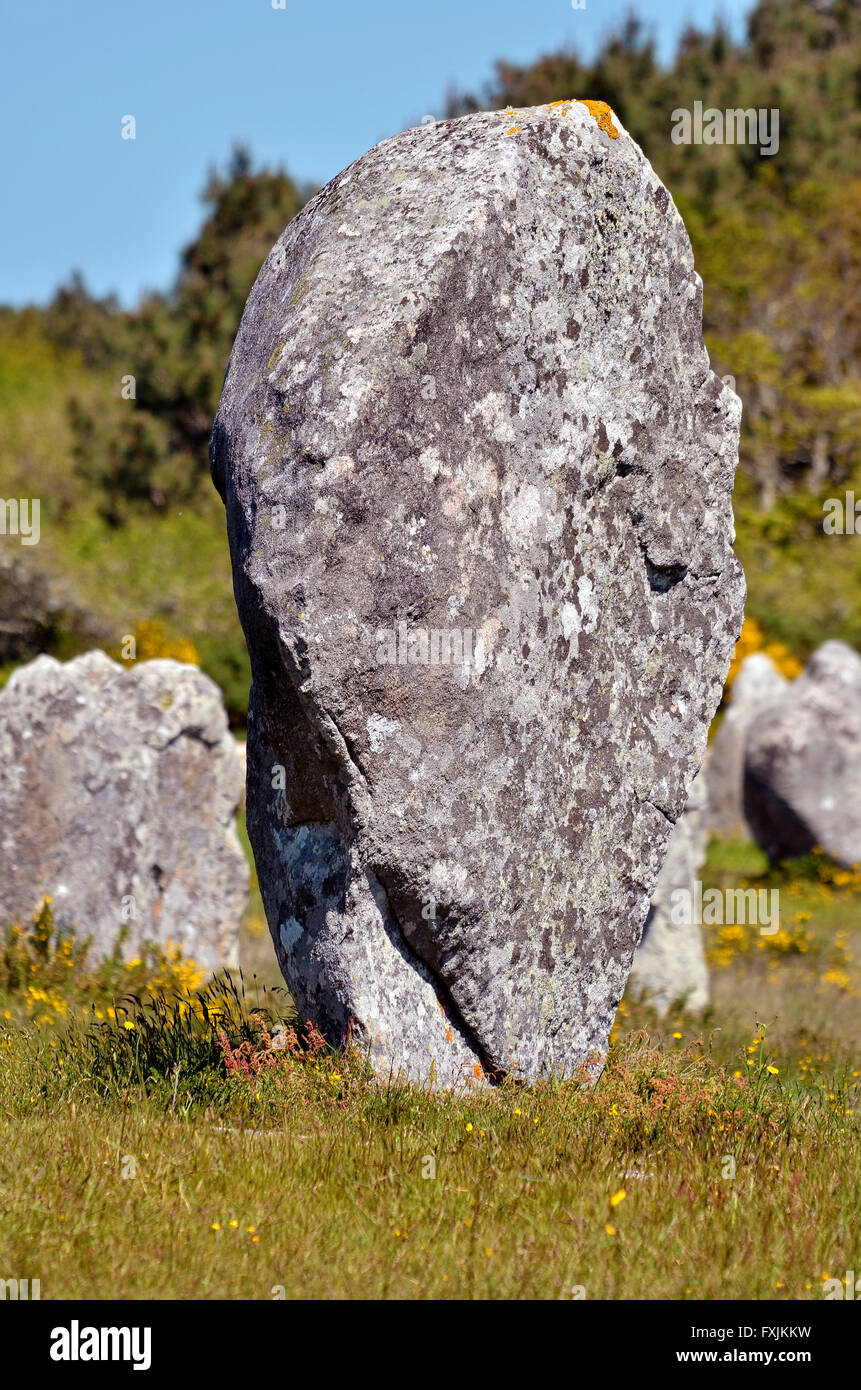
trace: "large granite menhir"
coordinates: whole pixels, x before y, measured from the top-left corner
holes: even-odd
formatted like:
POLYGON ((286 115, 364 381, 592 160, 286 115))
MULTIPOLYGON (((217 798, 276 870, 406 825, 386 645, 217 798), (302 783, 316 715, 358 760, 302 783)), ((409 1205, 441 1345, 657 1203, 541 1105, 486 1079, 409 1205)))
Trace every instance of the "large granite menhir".
POLYGON ((93 956, 109 953, 125 927, 125 954, 137 955, 145 942, 172 943, 207 969, 236 963, 239 923, 248 897, 248 867, 236 834, 234 815, 240 794, 242 774, 218 687, 196 668, 171 660, 145 660, 126 670, 98 650, 64 664, 44 655, 15 672, 0 695, 0 923, 26 922, 48 895, 57 924, 92 939, 93 956))
POLYGON ((278 959, 300 1010, 337 1040, 351 1026, 380 1069, 447 1083, 484 1072, 570 1073, 605 1046, 674 823, 685 804, 741 625, 744 583, 732 546, 731 498, 741 410, 737 396, 711 372, 701 333, 702 287, 679 213, 640 150, 603 103, 567 102, 409 129, 373 148, 321 191, 283 232, 250 293, 229 366, 212 440, 212 473, 226 503, 236 597, 253 665, 248 752, 248 825, 278 959))

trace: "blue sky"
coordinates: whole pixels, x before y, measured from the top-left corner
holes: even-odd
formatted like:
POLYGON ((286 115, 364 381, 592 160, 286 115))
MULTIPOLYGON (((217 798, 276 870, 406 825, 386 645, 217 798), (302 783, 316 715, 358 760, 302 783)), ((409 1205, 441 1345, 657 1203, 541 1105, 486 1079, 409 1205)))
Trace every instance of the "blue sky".
MULTIPOLYGON (((193 236, 203 214, 198 196, 210 165, 225 162, 235 140, 248 142, 258 162, 284 165, 294 177, 326 181, 373 144, 429 114, 439 115, 450 84, 476 91, 489 79, 496 57, 522 63, 568 44, 590 57, 599 39, 629 12, 630 0, 586 0, 586 9, 574 11, 570 0, 411 0, 287 0, 285 9, 273 9, 272 0, 145 0, 130 6, 116 0, 38 0, 13 5, 9 0, 3 14, 4 73, 0 86, 3 210, 0 226, 0 304, 44 303, 73 269, 81 269, 91 290, 101 295, 113 290, 130 306, 146 288, 167 288, 176 273, 178 252, 193 236), (136 140, 121 139, 121 119, 135 116, 136 140)), ((703 28, 720 12, 739 36, 750 0, 668 0, 633 6, 654 30, 662 59, 671 56, 678 33, 693 19, 703 28)))

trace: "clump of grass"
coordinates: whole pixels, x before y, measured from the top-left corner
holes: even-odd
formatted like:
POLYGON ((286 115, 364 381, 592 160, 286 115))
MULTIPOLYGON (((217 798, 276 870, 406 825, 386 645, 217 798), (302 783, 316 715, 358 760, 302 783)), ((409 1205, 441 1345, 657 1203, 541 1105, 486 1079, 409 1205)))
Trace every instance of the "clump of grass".
POLYGON ((148 1098, 176 1107, 178 1097, 186 1109, 193 1105, 207 1105, 218 1100, 225 1080, 255 1077, 284 1055, 301 1059, 327 1045, 312 1027, 298 1031, 284 1020, 292 1017, 292 1007, 285 990, 255 987, 255 1003, 249 1001, 245 978, 223 971, 193 992, 179 986, 169 991, 151 986, 145 993, 126 995, 101 1010, 93 1003, 83 1018, 73 1014, 60 1034, 30 1041, 41 1075, 37 1090, 44 1099, 54 1099, 70 1086, 105 1101, 128 1102, 148 1098))
POLYGON ((144 944, 137 955, 128 959, 124 953, 129 928, 120 925, 111 953, 94 960, 91 936, 80 936, 72 929, 62 929, 56 924, 50 897, 46 897, 27 926, 14 923, 0 928, 0 1018, 18 1023, 31 1022, 36 1028, 60 1028, 74 1015, 94 1010, 97 1018, 113 1018, 113 999, 128 993, 156 994, 162 991, 191 992, 203 983, 208 973, 183 953, 182 948, 172 942, 144 944))

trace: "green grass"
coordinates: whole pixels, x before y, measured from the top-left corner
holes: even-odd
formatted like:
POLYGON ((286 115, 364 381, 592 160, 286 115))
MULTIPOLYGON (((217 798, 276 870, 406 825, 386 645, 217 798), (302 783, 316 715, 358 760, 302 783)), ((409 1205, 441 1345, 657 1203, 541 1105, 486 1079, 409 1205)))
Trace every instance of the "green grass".
MULTIPOLYGON (((214 489, 207 486, 195 505, 131 517, 123 527, 113 527, 99 516, 92 488, 75 473, 67 400, 73 395, 90 407, 115 399, 120 388, 118 375, 85 369, 78 353, 53 348, 40 331, 37 315, 18 315, 0 308, 0 435, 5 443, 0 464, 0 496, 39 496, 41 507, 40 541, 22 560, 48 578, 87 619, 103 648, 118 648, 123 637, 154 617, 163 622, 170 638, 190 641, 199 652, 201 667, 219 683, 234 722, 244 722, 250 678, 249 663, 234 604, 223 506, 214 489)), ((61 630, 50 645, 51 654, 65 660, 96 643, 61 630)))
MULTIPOLYGON (((199 986, 192 966, 175 953, 93 966, 84 947, 57 940, 49 915, 0 942, 0 1275, 41 1278, 42 1298, 329 1298, 571 1298, 581 1287, 587 1298, 805 1299, 822 1297, 822 1280, 856 1267, 861 1193, 857 1111, 861 906, 854 875, 847 881, 820 855, 763 878, 781 889, 781 933, 771 939, 709 931, 714 1000, 704 1020, 675 1011, 662 1021, 623 1000, 601 1078, 503 1086, 457 1095, 376 1078, 361 1053, 330 1048, 298 1024, 287 993, 237 975, 199 986)), ((708 883, 755 881, 768 870, 751 845, 733 842, 712 847, 708 883)))

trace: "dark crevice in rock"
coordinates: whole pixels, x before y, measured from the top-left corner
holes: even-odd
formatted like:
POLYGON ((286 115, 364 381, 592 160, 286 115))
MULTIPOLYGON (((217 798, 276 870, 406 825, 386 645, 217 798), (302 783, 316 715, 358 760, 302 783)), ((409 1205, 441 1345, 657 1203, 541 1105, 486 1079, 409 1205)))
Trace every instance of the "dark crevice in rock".
POLYGON ((649 798, 641 798, 639 804, 645 804, 650 806, 661 815, 664 820, 673 828, 676 823, 675 819, 669 815, 665 809, 649 798))
POLYGON ((329 712, 328 719, 343 744, 343 751, 346 763, 354 776, 360 779, 362 784, 367 788, 367 779, 361 765, 355 760, 354 749, 333 716, 329 712))
POLYGON ((354 790, 361 788, 363 793, 367 793, 367 780, 361 767, 354 759, 348 742, 331 713, 317 706, 303 687, 310 672, 310 666, 304 657, 300 657, 301 664, 297 663, 288 645, 278 635, 278 650, 295 699, 309 727, 321 741, 337 766, 342 768, 354 790))
POLYGON ((369 869, 367 873, 369 881, 378 888, 385 907, 384 917, 398 932, 397 945, 404 959, 415 967, 417 961, 428 981, 432 984, 447 1020, 479 1062, 488 1081, 493 1085, 499 1084, 505 1075, 491 1060, 485 1049, 468 1026, 452 997, 448 987, 431 964, 419 954, 415 947, 409 943, 393 907, 390 895, 382 879, 369 869))
POLYGON ((161 751, 171 748, 182 739, 189 739, 201 743, 205 748, 210 749, 217 747, 221 740, 220 738, 206 738, 203 729, 195 727, 184 727, 162 744, 153 745, 161 751))
POLYGON ((653 591, 661 593, 667 592, 686 577, 688 570, 686 565, 679 563, 667 565, 656 565, 645 556, 645 567, 650 586, 653 591))

